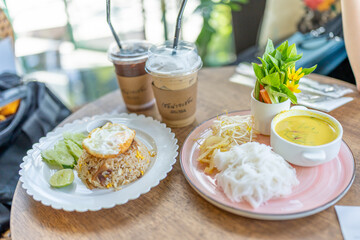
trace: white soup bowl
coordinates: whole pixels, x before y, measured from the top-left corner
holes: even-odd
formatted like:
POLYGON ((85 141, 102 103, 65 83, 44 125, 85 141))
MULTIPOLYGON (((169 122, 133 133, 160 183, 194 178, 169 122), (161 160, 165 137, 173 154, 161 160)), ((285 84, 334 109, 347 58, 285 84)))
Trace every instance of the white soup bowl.
POLYGON ((279 114, 272 120, 271 125, 271 134, 270 138, 271 146, 275 152, 282 156, 285 160, 295 165, 308 167, 312 166, 316 166, 327 162, 332 160, 337 157, 341 146, 342 141, 343 129, 340 123, 336 119, 329 115, 318 111, 306 109, 307 110, 295 109, 291 109, 291 110, 283 112, 279 114), (317 118, 323 120, 332 126, 337 134, 336 139, 326 144, 314 146, 310 146, 297 144, 289 141, 279 136, 279 135, 275 130, 276 125, 282 120, 292 116, 309 116, 317 118))

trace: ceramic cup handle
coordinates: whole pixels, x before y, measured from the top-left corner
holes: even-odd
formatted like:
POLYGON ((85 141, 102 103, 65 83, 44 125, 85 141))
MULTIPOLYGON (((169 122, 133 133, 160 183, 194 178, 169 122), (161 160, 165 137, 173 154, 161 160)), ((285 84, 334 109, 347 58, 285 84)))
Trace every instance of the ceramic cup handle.
POLYGON ((318 162, 322 162, 326 160, 326 155, 325 151, 321 150, 320 151, 312 152, 303 152, 302 155, 304 159, 311 161, 318 162))

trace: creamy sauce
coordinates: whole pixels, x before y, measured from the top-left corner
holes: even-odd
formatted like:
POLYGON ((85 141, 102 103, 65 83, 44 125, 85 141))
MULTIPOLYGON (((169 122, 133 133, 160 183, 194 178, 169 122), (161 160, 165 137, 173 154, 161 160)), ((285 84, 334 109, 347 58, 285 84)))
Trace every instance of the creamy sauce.
POLYGON ((338 135, 335 130, 330 124, 325 121, 315 117, 309 116, 292 116, 282 120, 275 126, 275 130, 279 135, 281 137, 291 142, 296 143, 301 145, 316 146, 325 144, 330 142, 334 140, 338 135))

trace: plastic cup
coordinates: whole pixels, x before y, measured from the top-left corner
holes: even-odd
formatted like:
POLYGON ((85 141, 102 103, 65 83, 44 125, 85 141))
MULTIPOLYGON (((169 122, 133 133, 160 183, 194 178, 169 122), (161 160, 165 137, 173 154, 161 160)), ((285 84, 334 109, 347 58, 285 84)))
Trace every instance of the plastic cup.
POLYGON ((195 120, 197 89, 197 78, 199 69, 202 67, 202 62, 197 52, 196 46, 192 43, 181 41, 179 43, 175 54, 174 51, 172 42, 168 41, 161 45, 151 47, 149 51, 149 58, 146 64, 145 70, 151 75, 152 82, 152 86, 158 108, 163 121, 170 127, 181 127, 189 125, 195 120))
POLYGON ((115 43, 111 44, 108 51, 108 57, 111 62, 113 62, 120 90, 125 103, 128 109, 134 111, 146 109, 154 105, 155 101, 151 87, 151 80, 145 69, 145 64, 148 58, 148 50, 152 45, 151 43, 141 40, 132 40, 128 41, 123 41, 121 51, 115 43))

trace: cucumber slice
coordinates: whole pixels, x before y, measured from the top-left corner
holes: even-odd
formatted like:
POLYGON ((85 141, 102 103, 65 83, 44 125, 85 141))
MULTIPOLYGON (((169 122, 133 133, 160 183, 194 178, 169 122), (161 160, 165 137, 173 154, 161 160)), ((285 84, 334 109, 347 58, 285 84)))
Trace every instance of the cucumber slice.
POLYGON ((82 133, 74 133, 66 132, 62 134, 64 135, 63 136, 65 140, 70 140, 77 144, 78 146, 82 148, 82 144, 83 140, 87 137, 82 133))
POLYGON ((63 151, 68 153, 68 151, 65 143, 64 140, 61 140, 57 142, 54 146, 54 150, 57 151, 61 151, 59 152, 63 151))
POLYGON ((53 149, 47 150, 41 152, 41 154, 42 160, 51 165, 58 166, 62 167, 61 166, 56 160, 56 154, 54 150, 53 149))
POLYGON ((46 150, 41 153, 42 159, 49 164, 59 166, 65 168, 74 168, 74 163, 75 165, 82 152, 82 141, 87 137, 81 133, 75 133, 65 132, 63 134, 64 140, 59 141, 54 147, 54 149, 50 150, 46 150))
POLYGON ((49 182, 52 187, 59 188, 67 186, 71 184, 74 180, 74 175, 73 170, 69 169, 63 169, 58 171, 53 175, 52 175, 49 182))
POLYGON ((62 140, 63 141, 59 141, 54 147, 55 155, 55 159, 58 164, 62 165, 63 168, 74 168, 75 160, 74 158, 69 152, 64 141, 62 140))
POLYGON ((74 157, 76 163, 78 159, 81 156, 82 152, 82 148, 81 148, 75 143, 71 140, 67 139, 64 140, 64 141, 67 148, 71 155, 74 157))

